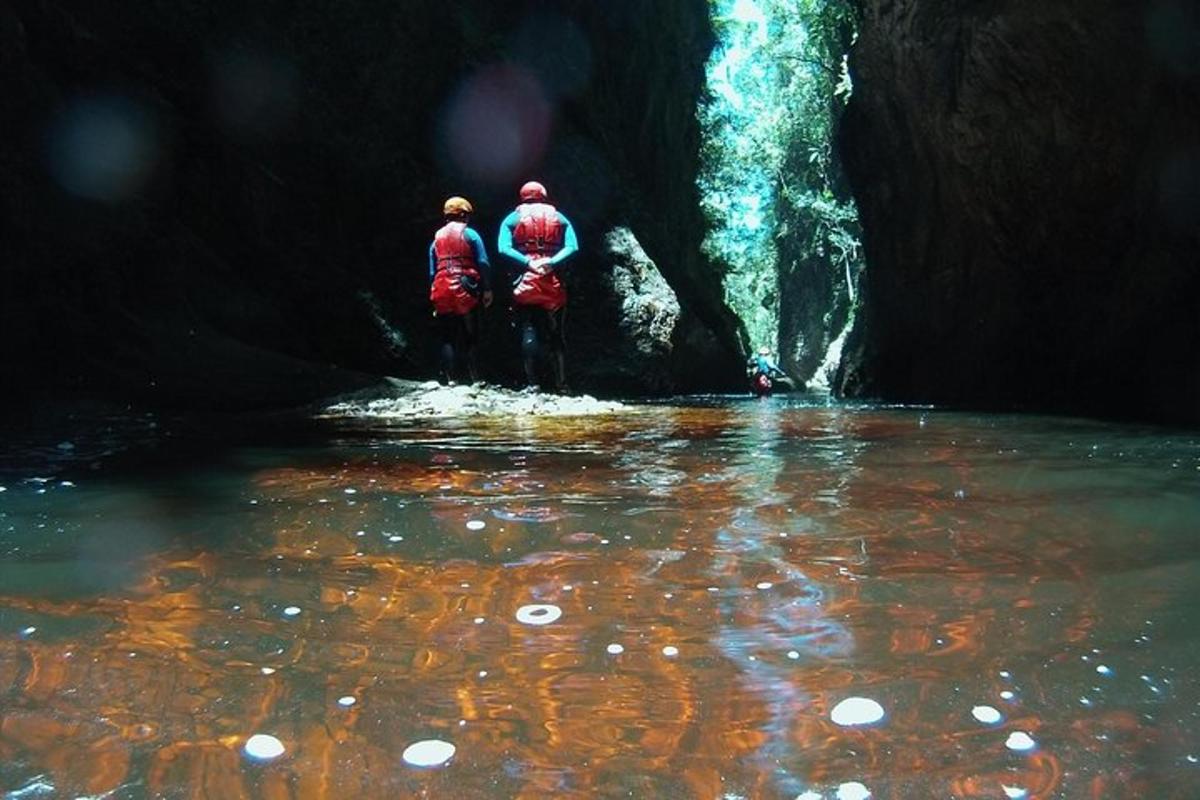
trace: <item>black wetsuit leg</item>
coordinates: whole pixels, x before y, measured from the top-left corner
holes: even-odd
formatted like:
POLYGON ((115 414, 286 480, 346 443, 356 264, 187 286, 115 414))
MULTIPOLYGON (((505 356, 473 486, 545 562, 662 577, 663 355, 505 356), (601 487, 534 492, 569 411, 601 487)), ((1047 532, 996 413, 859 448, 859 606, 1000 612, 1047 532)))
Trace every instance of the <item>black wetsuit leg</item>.
POLYGON ((536 388, 538 384, 537 358, 539 353, 538 316, 539 309, 528 306, 516 305, 514 309, 517 330, 520 337, 521 352, 526 386, 536 388))
POLYGON ((482 306, 477 306, 461 318, 462 322, 460 326, 461 346, 460 351, 465 357, 468 379, 471 384, 478 382, 479 378, 477 359, 477 349, 482 323, 482 306))
MULTIPOLYGON (((445 314, 435 317, 439 339, 439 381, 444 384, 454 382, 457 376, 459 358, 465 355, 470 359, 473 355, 468 348, 470 341, 468 315, 445 314)), ((477 322, 473 329, 478 330, 477 322)))
POLYGON ((566 390, 565 365, 565 326, 566 306, 553 311, 542 311, 545 330, 544 340, 549 350, 551 362, 554 374, 555 391, 561 392, 566 390))

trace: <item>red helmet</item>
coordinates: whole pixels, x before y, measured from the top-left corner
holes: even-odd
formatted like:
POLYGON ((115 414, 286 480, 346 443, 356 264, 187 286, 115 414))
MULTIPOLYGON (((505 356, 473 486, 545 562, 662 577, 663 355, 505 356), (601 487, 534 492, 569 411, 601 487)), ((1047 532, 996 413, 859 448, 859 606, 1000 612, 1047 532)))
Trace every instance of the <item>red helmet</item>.
POLYGON ((545 201, 547 198, 547 192, 544 186, 540 183, 536 181, 529 181, 522 186, 518 195, 522 201, 531 202, 545 201))

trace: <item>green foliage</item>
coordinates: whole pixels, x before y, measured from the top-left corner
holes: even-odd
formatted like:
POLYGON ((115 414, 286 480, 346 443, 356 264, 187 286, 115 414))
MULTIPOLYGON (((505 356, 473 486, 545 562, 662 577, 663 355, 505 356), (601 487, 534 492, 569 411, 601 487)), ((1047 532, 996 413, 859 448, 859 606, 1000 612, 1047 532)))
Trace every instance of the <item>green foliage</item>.
POLYGON ((838 115, 853 90, 845 60, 856 30, 855 8, 849 0, 709 0, 718 42, 708 66, 710 97, 698 113, 706 136, 702 149, 701 196, 711 225, 704 250, 723 272, 727 300, 742 319, 753 344, 772 344, 778 334, 779 252, 818 262, 838 273, 834 282, 851 298, 860 260, 857 214, 844 188, 832 143, 838 115))

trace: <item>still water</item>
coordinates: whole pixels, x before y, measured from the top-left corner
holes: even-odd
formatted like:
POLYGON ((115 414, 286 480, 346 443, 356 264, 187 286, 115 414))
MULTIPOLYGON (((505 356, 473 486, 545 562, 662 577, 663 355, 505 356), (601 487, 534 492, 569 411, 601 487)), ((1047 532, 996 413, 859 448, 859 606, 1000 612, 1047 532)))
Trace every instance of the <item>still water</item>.
POLYGON ((331 798, 1023 798, 1194 798, 1200 796, 1200 435, 1066 419, 956 414, 925 409, 811 407, 780 398, 760 403, 718 399, 589 417, 452 420, 432 423, 341 420, 299 437, 252 436, 190 457, 111 466, 72 459, 9 465, 0 494, 0 797, 331 798))

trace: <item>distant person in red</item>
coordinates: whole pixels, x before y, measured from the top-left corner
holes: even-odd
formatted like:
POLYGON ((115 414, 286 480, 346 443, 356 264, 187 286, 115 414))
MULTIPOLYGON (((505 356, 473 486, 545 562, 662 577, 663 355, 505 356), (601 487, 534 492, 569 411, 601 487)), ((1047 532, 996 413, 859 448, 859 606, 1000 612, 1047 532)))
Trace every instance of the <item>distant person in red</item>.
POLYGON ((458 360, 465 360, 468 382, 478 381, 476 350, 481 323, 480 303, 486 308, 492 301, 490 266, 482 239, 468 224, 473 208, 468 200, 456 196, 446 200, 443 209, 445 223, 436 233, 429 249, 430 299, 440 340, 440 379, 442 383, 453 384, 458 373, 458 360))
POLYGON ((565 319, 567 295, 562 279, 563 264, 578 251, 577 238, 571 222, 548 201, 546 189, 540 182, 530 181, 520 188, 520 205, 504 219, 500 227, 497 251, 507 257, 515 268, 513 276, 513 301, 517 327, 520 332, 523 363, 527 388, 538 387, 538 357, 543 347, 548 349, 553 372, 554 390, 563 393, 567 391, 565 375, 565 319))
POLYGON ((775 364, 771 357, 771 350, 765 346, 758 350, 757 354, 750 357, 747 363, 747 376, 750 380, 752 393, 760 397, 768 396, 773 393, 775 380, 787 378, 786 374, 775 364))

